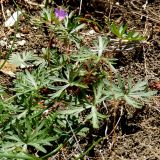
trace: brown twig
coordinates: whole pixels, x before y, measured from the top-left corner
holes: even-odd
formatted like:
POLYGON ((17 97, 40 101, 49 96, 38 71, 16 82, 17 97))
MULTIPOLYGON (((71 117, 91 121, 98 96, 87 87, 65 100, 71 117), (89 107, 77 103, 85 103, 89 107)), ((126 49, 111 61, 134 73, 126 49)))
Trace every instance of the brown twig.
POLYGON ((39 4, 28 0, 24 0, 26 4, 27 2, 29 5, 38 6, 42 8, 46 6, 43 4, 39 4))
POLYGON ((3 1, 4 0, 1 0, 1 8, 4 20, 6 21, 6 17, 4 12, 3 1))

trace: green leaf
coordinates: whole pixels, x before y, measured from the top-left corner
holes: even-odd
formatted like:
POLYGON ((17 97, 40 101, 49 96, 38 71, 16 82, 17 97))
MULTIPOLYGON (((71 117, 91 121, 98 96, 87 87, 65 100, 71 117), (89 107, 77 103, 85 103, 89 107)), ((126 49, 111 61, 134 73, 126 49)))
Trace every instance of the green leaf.
POLYGON ((121 78, 119 74, 118 73, 117 81, 118 79, 118 84, 119 88, 123 91, 125 91, 125 84, 123 80, 121 78))
POLYGON ((129 95, 129 96, 137 98, 135 97, 149 97, 153 96, 158 92, 156 91, 150 91, 148 92, 133 92, 132 94, 132 91, 129 95))
POLYGON ((84 127, 76 134, 82 137, 85 137, 87 132, 90 130, 88 129, 90 128, 84 127))
POLYGON ((101 98, 103 91, 103 82, 102 81, 98 82, 94 87, 93 85, 94 99, 94 104, 96 105, 100 103, 102 102, 100 101, 104 98, 101 99, 101 98))
POLYGON ((92 106, 91 110, 92 120, 93 128, 99 128, 99 120, 98 119, 96 106, 92 106))
POLYGON ((85 24, 80 24, 80 25, 73 29, 70 33, 78 32, 78 31, 82 29, 87 25, 85 24))
POLYGON ((26 81, 28 81, 37 91, 38 87, 36 81, 33 75, 28 72, 30 71, 26 70, 25 73, 26 71, 26 81))
POLYGON ((98 36, 98 41, 95 41, 94 44, 98 51, 98 58, 101 57, 106 47, 109 42, 108 38, 100 36, 98 36))
POLYGON ((54 81, 52 82, 61 82, 68 83, 68 80, 59 78, 53 77, 49 78, 54 81))
POLYGON ((8 139, 13 140, 19 142, 20 141, 21 143, 21 139, 16 135, 11 135, 13 136, 6 135, 5 138, 8 139))
POLYGON ((142 105, 136 101, 129 97, 125 95, 124 98, 128 104, 136 108, 142 108, 142 105))
POLYGON ((55 92, 56 93, 50 94, 50 95, 52 99, 56 98, 60 96, 64 90, 70 86, 70 84, 66 84, 68 85, 61 86, 59 91, 55 92))
POLYGON ((131 93, 144 90, 146 88, 147 82, 145 81, 140 81, 134 85, 131 89, 130 92, 133 92, 131 93))
POLYGON ((133 32, 135 33, 131 36, 134 38, 138 37, 139 35, 139 33, 137 32, 133 32))
POLYGON ((116 35, 116 36, 120 38, 120 36, 119 32, 118 27, 117 28, 114 22, 110 25, 110 29, 112 33, 116 35))
POLYGON ((119 87, 114 84, 111 84, 112 88, 112 91, 109 91, 112 93, 113 92, 116 100, 117 99, 118 99, 124 96, 124 91, 119 87))
POLYGON ((88 88, 88 86, 84 84, 77 82, 73 82, 69 85, 74 86, 76 86, 82 88, 88 88))
POLYGON ((13 54, 12 53, 9 59, 9 62, 12 64, 16 65, 18 67, 24 68, 30 66, 32 61, 35 61, 36 60, 36 56, 31 52, 24 52, 21 54, 19 53, 13 54))
POLYGON ((36 149, 43 152, 44 153, 46 153, 47 152, 45 148, 40 145, 36 143, 29 143, 28 145, 35 147, 36 149))
POLYGON ((128 25, 126 23, 125 26, 121 26, 119 30, 119 32, 121 35, 122 37, 125 32, 126 32, 128 25))
POLYGON ((65 110, 61 111, 63 110, 57 112, 60 114, 64 114, 67 115, 68 114, 69 115, 78 114, 85 110, 87 108, 81 107, 76 107, 74 108, 65 110))
POLYGON ((129 76, 128 81, 128 91, 131 92, 132 84, 132 80, 129 76))

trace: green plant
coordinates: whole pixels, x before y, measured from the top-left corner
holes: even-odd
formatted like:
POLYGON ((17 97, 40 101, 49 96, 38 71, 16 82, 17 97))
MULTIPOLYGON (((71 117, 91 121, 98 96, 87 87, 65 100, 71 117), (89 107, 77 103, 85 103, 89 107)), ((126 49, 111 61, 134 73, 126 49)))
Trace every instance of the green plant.
POLYGON ((15 85, 14 89, 13 89, 16 93, 17 96, 22 95, 28 95, 32 94, 36 96, 40 95, 39 94, 40 89, 44 88, 42 87, 47 87, 48 83, 50 82, 48 78, 49 78, 49 73, 47 73, 47 72, 44 68, 40 67, 36 70, 35 70, 31 73, 27 70, 25 70, 25 73, 18 73, 17 75, 17 79, 14 81, 15 85))
MULTIPOLYGON (((109 44, 110 46, 110 39, 105 36, 99 36, 89 46, 82 43, 82 37, 79 31, 85 30, 86 24, 81 24, 74 12, 59 18, 55 14, 51 9, 47 8, 42 11, 41 16, 41 23, 45 24, 51 34, 54 32, 55 37, 50 37, 56 39, 60 43, 64 43, 63 47, 71 50, 61 50, 62 46, 50 46, 42 49, 42 53, 37 57, 30 52, 11 54, 9 62, 25 68, 18 73, 17 72, 12 87, 7 90, 5 86, 0 88, 0 138, 0 158, 21 159, 33 159, 42 160, 53 156, 64 147, 68 146, 73 147, 89 136, 96 137, 92 139, 93 144, 85 151, 79 149, 80 154, 79 158, 83 157, 99 142, 105 138, 103 136, 94 134, 94 136, 90 135, 95 131, 99 132, 102 125, 108 123, 113 115, 109 110, 108 106, 104 107, 108 103, 116 103, 119 110, 127 105, 137 108, 141 108, 146 101, 156 93, 155 91, 148 91, 146 81, 132 82, 132 79, 124 80, 118 75, 118 71, 114 67, 115 60, 114 57, 108 57, 106 51, 109 44), (4 98, 7 93, 5 91, 9 92, 9 98, 4 98)), ((116 26, 113 22, 110 26, 111 32, 117 36, 119 41, 126 40, 126 43, 143 40, 143 37, 133 31, 127 32, 127 26, 116 26)))
POLYGON ((80 24, 78 20, 78 19, 75 18, 74 13, 75 12, 71 12, 68 16, 66 16, 64 20, 60 23, 59 24, 59 25, 54 26, 52 25, 50 26, 53 31, 55 31, 55 32, 60 39, 65 43, 65 45, 73 43, 75 43, 78 49, 81 46, 79 45, 83 37, 78 34, 77 32, 84 28, 85 26, 85 24, 80 24))
POLYGON ((51 147, 51 141, 54 141, 58 138, 55 136, 50 137, 47 133, 47 127, 44 128, 44 121, 38 121, 33 119, 31 120, 26 117, 25 121, 22 119, 16 120, 15 124, 10 126, 16 131, 12 132, 8 132, 8 134, 4 136, 4 141, 6 141, 6 143, 3 143, 2 147, 5 152, 13 151, 26 152, 26 154, 29 150, 29 147, 34 147, 39 151, 41 151, 45 153, 47 152, 43 146, 46 145, 50 145, 51 147))
MULTIPOLYGON (((58 20, 58 17, 56 17, 56 10, 54 14, 53 10, 49 9, 44 9, 41 13, 42 21, 44 21, 44 22, 50 30, 51 31, 53 31, 56 36, 63 42, 64 42, 64 45, 67 46, 70 44, 75 43, 77 47, 81 47, 79 45, 83 37, 78 34, 78 31, 84 28, 85 26, 85 24, 80 24, 79 19, 75 16, 75 12, 73 11, 68 15, 67 13, 62 20, 58 20)), ((41 24, 41 21, 40 22, 41 24)))
POLYGON ((127 32, 127 26, 128 28, 127 24, 119 26, 117 25, 113 22, 112 22, 110 26, 108 27, 110 27, 110 31, 120 39, 122 40, 133 41, 139 41, 144 40, 144 37, 139 34, 139 33, 134 30, 130 31, 127 32))
POLYGON ((17 67, 26 68, 31 65, 31 62, 35 61, 37 57, 37 55, 36 57, 33 53, 29 52, 23 52, 22 54, 18 53, 14 54, 11 54, 9 58, 9 62, 12 64, 15 64, 17 67))
MULTIPOLYGON (((133 85, 132 82, 131 78, 128 78, 127 85, 124 80, 123 81, 119 75, 118 76, 118 85, 114 84, 114 83, 109 85, 111 85, 111 91, 109 91, 111 95, 115 97, 116 100, 122 100, 124 101, 131 106, 135 107, 136 108, 141 108, 143 106, 143 102, 147 101, 148 99, 148 97, 150 97, 156 94, 156 91, 147 91, 147 82, 145 81, 140 81, 133 85)), ((107 81, 106 83, 108 83, 107 81)))
POLYGON ((48 9, 44 8, 41 12, 40 14, 42 18, 42 20, 46 23, 51 23, 55 21, 56 21, 56 17, 55 17, 53 9, 48 9))

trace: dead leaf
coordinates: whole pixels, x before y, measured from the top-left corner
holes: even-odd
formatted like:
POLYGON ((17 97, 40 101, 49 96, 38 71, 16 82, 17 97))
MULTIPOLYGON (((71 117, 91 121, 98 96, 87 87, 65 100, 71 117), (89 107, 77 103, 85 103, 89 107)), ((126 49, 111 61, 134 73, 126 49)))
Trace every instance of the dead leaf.
POLYGON ((160 90, 160 82, 153 82, 149 84, 150 87, 157 90, 160 90))
MULTIPOLYGON (((7 61, 6 61, 5 65, 3 67, 0 71, 3 73, 12 77, 15 77, 16 67, 16 65, 12 64, 7 61)), ((0 66, 3 64, 4 60, 0 60, 0 66)))

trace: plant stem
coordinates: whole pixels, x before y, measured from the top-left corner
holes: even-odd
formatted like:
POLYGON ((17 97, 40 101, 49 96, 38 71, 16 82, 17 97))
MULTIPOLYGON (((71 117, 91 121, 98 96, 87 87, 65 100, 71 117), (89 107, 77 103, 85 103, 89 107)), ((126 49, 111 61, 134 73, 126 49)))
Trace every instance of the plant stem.
POLYGON ((51 156, 60 150, 64 145, 62 144, 60 144, 56 149, 46 155, 42 157, 43 160, 47 160, 45 159, 49 157, 50 156, 51 156))
POLYGON ((47 8, 49 3, 49 1, 47 0, 45 0, 45 8, 47 8))
POLYGON ((102 140, 105 138, 102 137, 100 138, 96 141, 83 153, 81 153, 81 155, 74 160, 78 160, 82 158, 86 155, 87 155, 88 152, 102 140))
POLYGON ((82 0, 80 0, 79 12, 79 16, 81 14, 82 4, 82 0))

